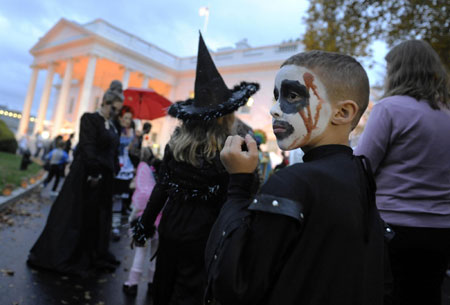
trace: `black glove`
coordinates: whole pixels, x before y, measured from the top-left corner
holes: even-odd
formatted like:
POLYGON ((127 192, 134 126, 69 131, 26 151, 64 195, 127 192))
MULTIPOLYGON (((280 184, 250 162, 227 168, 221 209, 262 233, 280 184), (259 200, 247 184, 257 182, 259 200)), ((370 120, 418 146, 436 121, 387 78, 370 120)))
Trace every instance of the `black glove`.
POLYGON ((133 235, 133 239, 136 245, 136 246, 140 246, 144 245, 148 238, 152 238, 156 232, 156 228, 153 224, 149 226, 144 226, 144 225, 141 220, 141 216, 131 222, 130 225, 132 229, 133 235))

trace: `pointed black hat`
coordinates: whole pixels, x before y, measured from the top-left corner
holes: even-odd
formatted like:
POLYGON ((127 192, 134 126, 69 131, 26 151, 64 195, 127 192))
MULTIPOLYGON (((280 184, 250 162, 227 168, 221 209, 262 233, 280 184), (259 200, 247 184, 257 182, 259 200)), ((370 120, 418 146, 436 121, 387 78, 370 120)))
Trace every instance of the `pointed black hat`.
POLYGON ((252 83, 242 82, 231 90, 229 90, 215 65, 200 33, 197 59, 197 63, 195 85, 195 98, 175 103, 168 109, 168 114, 182 120, 211 120, 223 116, 232 112, 247 103, 248 98, 258 91, 260 84, 252 83))

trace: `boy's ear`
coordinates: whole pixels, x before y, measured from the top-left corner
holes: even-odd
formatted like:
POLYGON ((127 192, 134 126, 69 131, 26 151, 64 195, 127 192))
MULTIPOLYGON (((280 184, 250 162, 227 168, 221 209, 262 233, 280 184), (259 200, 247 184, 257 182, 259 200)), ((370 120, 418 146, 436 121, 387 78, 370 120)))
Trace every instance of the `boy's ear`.
POLYGON ((357 114, 359 109, 359 107, 354 101, 350 100, 344 100, 346 101, 341 101, 335 102, 335 107, 333 107, 333 113, 331 119, 331 123, 334 125, 342 125, 351 124, 353 120, 357 114))

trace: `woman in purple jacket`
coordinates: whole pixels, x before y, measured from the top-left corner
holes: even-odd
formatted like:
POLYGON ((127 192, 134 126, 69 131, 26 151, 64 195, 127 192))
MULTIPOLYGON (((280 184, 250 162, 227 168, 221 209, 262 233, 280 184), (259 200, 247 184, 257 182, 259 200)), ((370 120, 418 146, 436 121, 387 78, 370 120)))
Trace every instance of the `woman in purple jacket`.
POLYGON ((370 159, 377 183, 376 200, 382 217, 395 231, 395 236, 389 245, 389 254, 393 278, 393 304, 416 304, 441 305, 441 287, 449 261, 450 249, 450 104, 448 93, 448 75, 437 54, 427 42, 416 40, 410 40, 402 43, 392 49, 385 57, 387 64, 387 74, 385 86, 385 97, 374 106, 363 135, 355 151, 356 155, 364 155, 370 159))

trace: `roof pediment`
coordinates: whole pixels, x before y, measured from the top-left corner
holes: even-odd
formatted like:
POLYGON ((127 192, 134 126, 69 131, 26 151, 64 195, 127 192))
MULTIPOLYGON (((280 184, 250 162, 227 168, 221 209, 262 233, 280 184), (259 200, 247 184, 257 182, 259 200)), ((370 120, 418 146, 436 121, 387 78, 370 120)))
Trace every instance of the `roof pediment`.
POLYGON ((93 33, 85 29, 79 25, 63 18, 58 21, 59 22, 55 25, 31 48, 30 53, 34 54, 36 52, 41 51, 45 49, 50 48, 68 43, 88 37, 93 35, 93 33))

